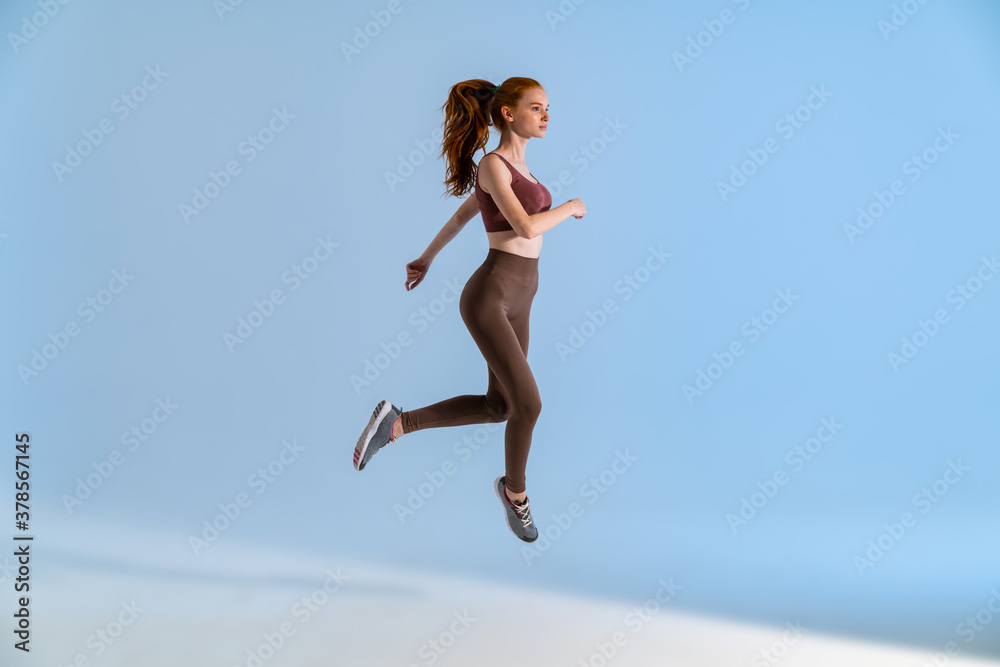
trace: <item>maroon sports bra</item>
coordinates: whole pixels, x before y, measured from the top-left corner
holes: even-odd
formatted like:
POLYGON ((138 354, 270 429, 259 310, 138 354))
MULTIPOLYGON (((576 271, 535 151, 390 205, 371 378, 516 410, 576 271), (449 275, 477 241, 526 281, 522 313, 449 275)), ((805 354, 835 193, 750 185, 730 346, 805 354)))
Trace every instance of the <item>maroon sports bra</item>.
MULTIPOLYGON (((534 184, 524 176, 515 168, 499 153, 489 153, 496 154, 506 164, 512 176, 511 187, 515 195, 528 215, 549 210, 552 203, 551 195, 547 188, 539 182, 534 184)), ((490 194, 485 192, 479 187, 478 167, 475 186, 475 193, 487 232, 507 231, 513 229, 500 211, 490 194)))

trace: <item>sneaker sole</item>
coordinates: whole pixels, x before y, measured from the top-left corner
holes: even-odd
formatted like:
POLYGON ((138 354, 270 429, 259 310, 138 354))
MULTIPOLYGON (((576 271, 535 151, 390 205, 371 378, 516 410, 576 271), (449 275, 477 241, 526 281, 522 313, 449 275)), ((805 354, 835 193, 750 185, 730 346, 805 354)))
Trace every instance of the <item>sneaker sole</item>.
POLYGON ((372 438, 387 415, 391 412, 392 406, 389 401, 384 400, 379 403, 368 424, 360 437, 356 446, 354 457, 354 466, 357 470, 361 471, 365 465, 361 463, 364 459, 364 455, 368 450, 372 438))
POLYGON ((506 509, 508 501, 507 499, 503 497, 503 493, 500 487, 500 481, 503 476, 501 475, 494 481, 494 490, 499 500, 501 501, 504 514, 505 521, 510 531, 520 540, 529 543, 533 542, 537 540, 537 534, 534 539, 528 540, 517 534, 510 523, 510 512, 506 509))

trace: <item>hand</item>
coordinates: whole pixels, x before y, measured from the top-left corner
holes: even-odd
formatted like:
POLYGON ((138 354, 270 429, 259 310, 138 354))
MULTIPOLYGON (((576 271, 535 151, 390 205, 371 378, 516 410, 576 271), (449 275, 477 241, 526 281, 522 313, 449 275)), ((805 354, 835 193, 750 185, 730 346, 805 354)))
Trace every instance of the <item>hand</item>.
POLYGON ((567 202, 571 208, 571 213, 575 218, 580 219, 586 214, 586 208, 580 197, 575 199, 572 199, 567 202))
POLYGON ((424 278, 430 266, 430 261, 420 257, 406 265, 407 278, 404 285, 408 291, 416 287, 424 278))

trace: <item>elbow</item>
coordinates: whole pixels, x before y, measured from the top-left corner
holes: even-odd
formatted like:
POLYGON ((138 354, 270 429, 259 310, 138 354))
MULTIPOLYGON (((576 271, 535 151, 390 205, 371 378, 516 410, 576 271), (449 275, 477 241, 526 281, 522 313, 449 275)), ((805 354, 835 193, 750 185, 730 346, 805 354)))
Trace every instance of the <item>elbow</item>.
POLYGON ((538 236, 532 225, 530 218, 527 218, 522 220, 519 226, 520 228, 519 236, 526 239, 532 239, 538 236))

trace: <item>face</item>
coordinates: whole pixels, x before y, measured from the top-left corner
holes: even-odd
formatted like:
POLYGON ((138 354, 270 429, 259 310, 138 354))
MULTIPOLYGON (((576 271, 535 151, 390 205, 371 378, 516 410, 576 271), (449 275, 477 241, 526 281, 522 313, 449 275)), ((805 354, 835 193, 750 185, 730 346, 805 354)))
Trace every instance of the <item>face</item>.
POLYGON ((543 89, 539 88, 534 88, 525 91, 517 107, 512 113, 508 106, 504 110, 505 118, 508 122, 508 127, 520 136, 541 138, 545 136, 549 119, 548 109, 549 105, 547 97, 543 89))

